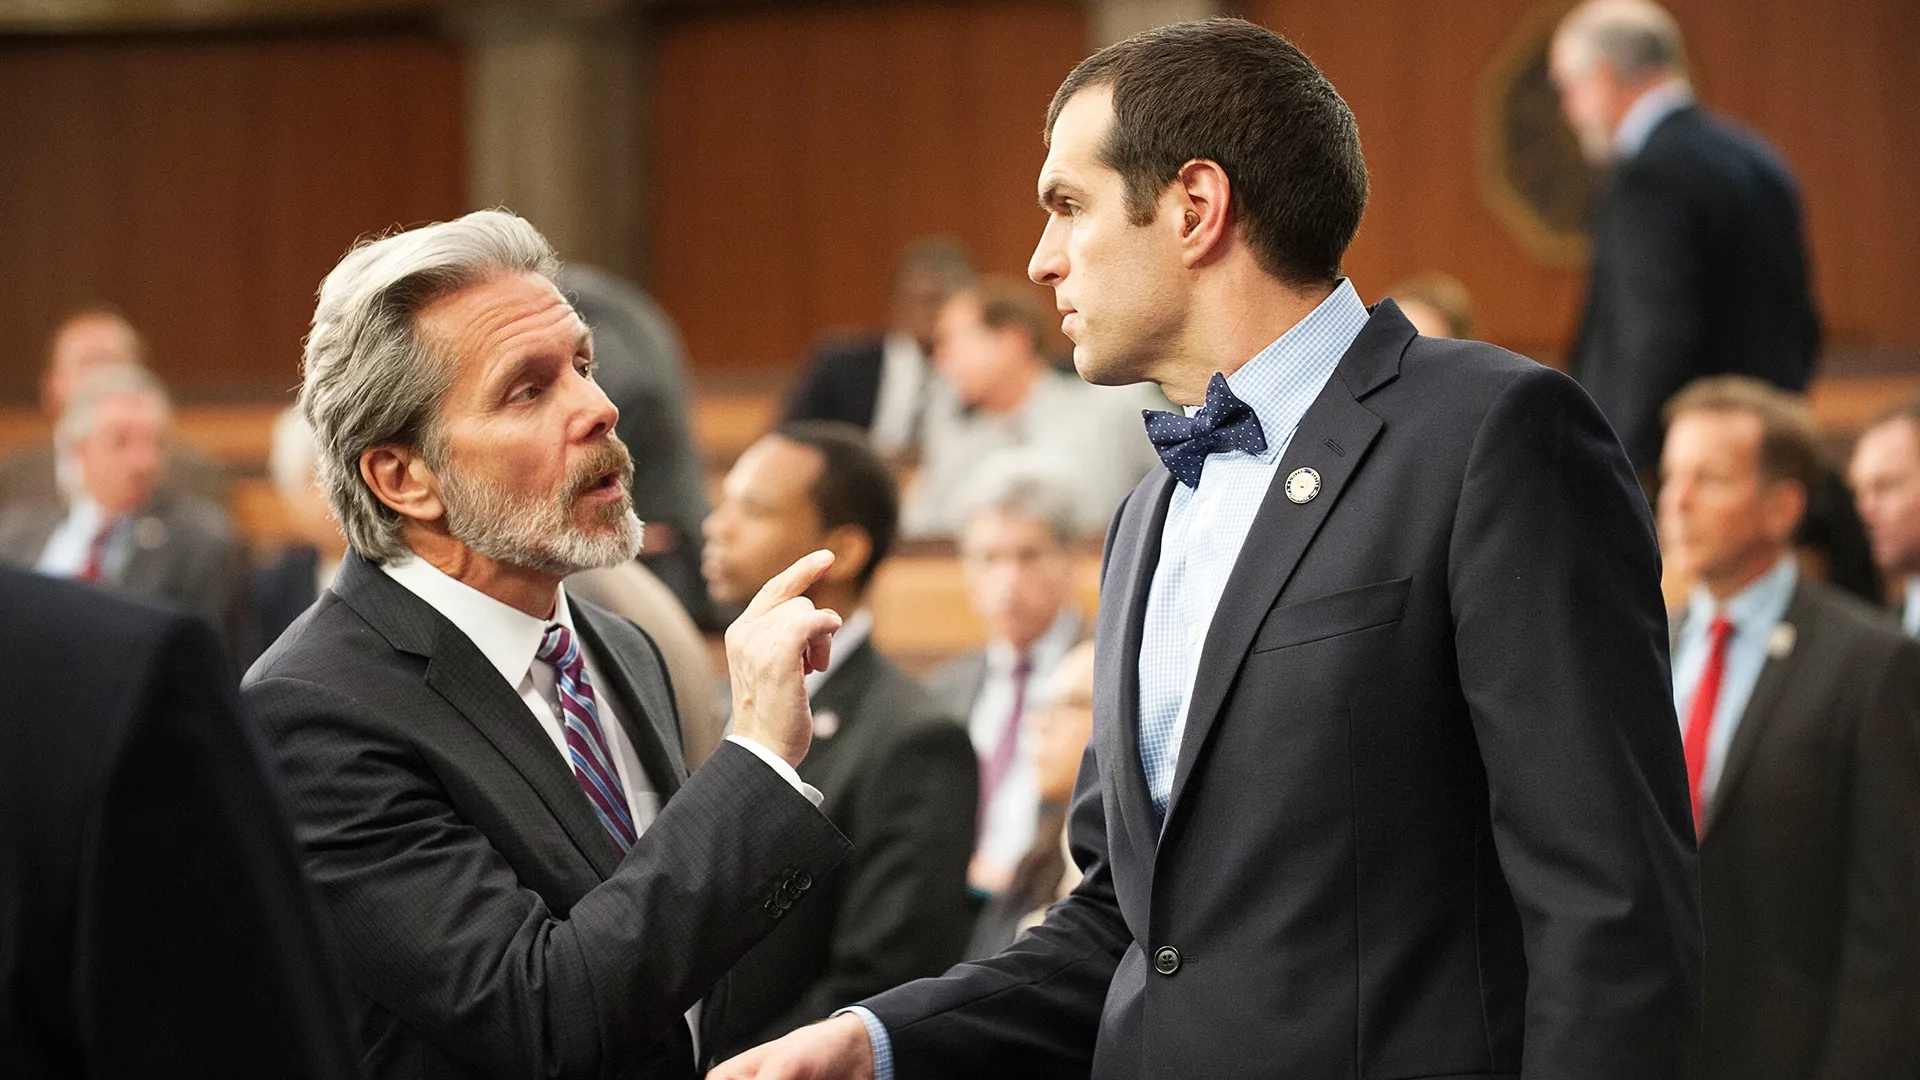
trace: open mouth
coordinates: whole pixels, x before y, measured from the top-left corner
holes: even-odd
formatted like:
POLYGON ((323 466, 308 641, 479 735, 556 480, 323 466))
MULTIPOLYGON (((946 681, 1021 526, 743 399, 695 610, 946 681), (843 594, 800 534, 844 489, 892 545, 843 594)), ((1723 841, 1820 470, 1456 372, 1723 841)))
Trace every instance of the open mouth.
POLYGON ((624 495, 624 487, 621 481, 620 469, 612 469, 590 480, 581 490, 581 498, 609 500, 616 499, 624 495))

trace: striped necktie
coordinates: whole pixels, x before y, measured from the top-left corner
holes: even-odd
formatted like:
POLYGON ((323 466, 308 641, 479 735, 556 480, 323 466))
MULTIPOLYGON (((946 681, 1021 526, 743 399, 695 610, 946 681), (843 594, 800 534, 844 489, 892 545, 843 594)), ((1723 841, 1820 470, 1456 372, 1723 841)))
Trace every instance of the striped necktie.
POLYGON ((535 658, 554 666, 568 755, 577 781, 623 855, 636 843, 637 835, 631 811, 599 720, 595 694, 585 670, 582 652, 568 627, 556 624, 548 626, 535 658))

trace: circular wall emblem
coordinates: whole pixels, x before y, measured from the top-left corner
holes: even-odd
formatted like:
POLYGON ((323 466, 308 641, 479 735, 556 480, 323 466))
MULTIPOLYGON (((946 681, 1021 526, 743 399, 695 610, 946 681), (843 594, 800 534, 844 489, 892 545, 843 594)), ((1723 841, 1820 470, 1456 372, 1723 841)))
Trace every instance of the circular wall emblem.
POLYGON ((1285 491, 1288 498, 1295 504, 1304 504, 1316 497, 1321 488, 1321 479, 1317 471, 1309 467, 1304 467, 1295 470, 1287 477, 1285 491))
POLYGON ((1568 5, 1552 2, 1529 13, 1482 77, 1479 108, 1479 172, 1482 197, 1527 250, 1546 265, 1568 268, 1584 267, 1588 250, 1588 215, 1602 176, 1581 154, 1577 139, 1561 115, 1558 94, 1548 75, 1548 53, 1552 35, 1568 5))

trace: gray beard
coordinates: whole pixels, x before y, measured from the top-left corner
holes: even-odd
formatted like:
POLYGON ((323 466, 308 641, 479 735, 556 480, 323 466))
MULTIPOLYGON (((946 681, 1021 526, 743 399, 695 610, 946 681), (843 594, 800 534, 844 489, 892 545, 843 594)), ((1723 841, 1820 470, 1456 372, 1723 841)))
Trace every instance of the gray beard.
POLYGON ((600 510, 598 528, 581 527, 572 520, 578 495, 569 487, 548 498, 520 497, 483 479, 471 478, 456 470, 440 470, 442 501, 450 534, 474 552, 496 562, 561 577, 583 570, 615 566, 634 559, 642 548, 643 526, 633 509, 630 494, 600 510))

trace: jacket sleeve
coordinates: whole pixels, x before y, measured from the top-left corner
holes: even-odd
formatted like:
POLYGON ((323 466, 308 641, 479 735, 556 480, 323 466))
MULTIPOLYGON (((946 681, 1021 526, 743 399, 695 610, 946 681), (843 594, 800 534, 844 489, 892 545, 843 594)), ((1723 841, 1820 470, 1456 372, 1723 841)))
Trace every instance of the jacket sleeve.
POLYGON ((233 676, 209 629, 179 617, 149 660, 140 701, 111 746, 103 787, 85 827, 88 842, 76 886, 74 932, 75 1019, 87 1051, 87 1075, 106 1079, 281 1076, 291 1080, 344 1080, 361 1075, 348 1030, 342 989, 296 857, 291 831, 257 743, 230 689, 233 676))
POLYGON ((939 974, 961 958, 972 918, 965 879, 973 845, 979 773, 970 740, 958 725, 943 719, 924 725, 873 764, 873 775, 854 815, 854 852, 841 872, 846 888, 832 932, 827 968, 789 1012, 760 1034, 767 1041, 870 995, 915 979, 939 974))
POLYGON ((1078 889, 1050 909, 1043 923, 995 957, 958 965, 939 978, 917 981, 861 1003, 875 1014, 889 1033, 897 1076, 920 1079, 1086 1075, 1109 985, 1131 937, 1120 915, 1108 864, 1101 781, 1092 743, 1083 760, 1069 821, 1072 854, 1086 873, 1078 889))
POLYGON ((739 744, 723 744, 672 798, 612 875, 561 914, 525 886, 480 829, 462 819, 404 733, 403 719, 376 715, 338 691, 282 676, 251 683, 247 696, 266 728, 292 798, 301 849, 341 945, 349 978, 363 993, 431 1041, 490 1075, 581 1078, 620 1075, 771 928, 803 875, 822 876, 844 857, 847 842, 802 795, 739 744))
POLYGON ((1508 383, 1486 414, 1469 455, 1450 545, 1449 578, 1459 673, 1485 769, 1496 852, 1521 918, 1528 977, 1522 1075, 1528 1080, 1636 1077, 1645 1080, 1689 1077, 1697 1038, 1702 957, 1698 875, 1683 758, 1671 694, 1659 562, 1647 506, 1623 453, 1594 405, 1572 381, 1547 368, 1532 368, 1508 383))
POLYGON ((1920 724, 1920 646, 1902 641, 1876 680, 1855 738, 1845 878, 1845 900, 1839 968, 1835 976, 1823 1053, 1814 1076, 1820 1080, 1914 1076, 1920 1067, 1920 949, 1920 724))

